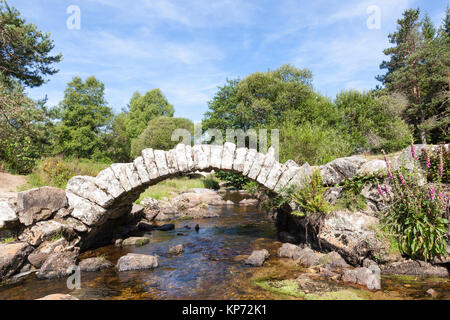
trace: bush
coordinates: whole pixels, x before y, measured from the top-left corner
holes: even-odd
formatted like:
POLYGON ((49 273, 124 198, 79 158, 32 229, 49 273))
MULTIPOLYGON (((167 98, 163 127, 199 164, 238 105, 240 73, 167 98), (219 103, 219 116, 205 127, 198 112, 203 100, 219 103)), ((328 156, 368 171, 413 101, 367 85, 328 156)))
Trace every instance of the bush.
POLYGON ((26 187, 32 188, 46 186, 52 186, 60 188, 65 188, 68 181, 73 177, 79 175, 95 176, 102 170, 110 165, 112 163, 103 163, 82 159, 64 159, 61 157, 51 157, 42 159, 38 162, 35 168, 28 178, 28 186, 26 187))
POLYGON ((249 179, 245 177, 240 174, 233 173, 233 172, 220 171, 216 173, 216 177, 221 180, 225 181, 230 185, 234 187, 235 189, 240 190, 250 181, 249 179))
POLYGON ((150 148, 164 150, 169 150, 175 147, 180 141, 171 141, 172 133, 177 129, 187 129, 192 135, 194 125, 190 120, 183 118, 159 117, 150 121, 147 127, 140 136, 132 141, 131 146, 131 154, 132 158, 138 157, 143 149, 150 148))
POLYGON ((215 175, 209 175, 203 179, 203 183, 205 188, 216 190, 220 189, 219 181, 213 176, 215 175))
MULTIPOLYGON (((415 259, 431 260, 435 257, 443 256, 447 255, 445 235, 449 224, 449 199, 445 198, 440 185, 431 187, 420 183, 419 166, 418 160, 414 157, 415 169, 413 173, 409 173, 404 169, 393 171, 390 168, 389 162, 386 160, 390 189, 386 183, 383 191, 379 185, 379 193, 383 195, 388 206, 383 221, 387 229, 393 232, 398 242, 400 251, 409 257, 415 259)), ((414 146, 412 146, 412 153, 414 156, 414 146)))
POLYGON ((281 161, 293 160, 299 164, 307 162, 312 165, 321 165, 340 157, 349 156, 354 150, 354 149, 340 131, 324 125, 309 123, 307 122, 300 125, 296 125, 292 123, 283 123, 280 135, 280 157, 281 161))

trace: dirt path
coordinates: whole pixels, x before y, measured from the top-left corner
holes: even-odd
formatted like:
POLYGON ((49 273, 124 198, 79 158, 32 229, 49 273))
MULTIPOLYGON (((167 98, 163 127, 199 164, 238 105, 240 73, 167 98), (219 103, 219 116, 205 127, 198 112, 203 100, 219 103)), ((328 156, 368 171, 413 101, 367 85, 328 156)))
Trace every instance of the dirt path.
POLYGON ((23 185, 27 182, 26 176, 14 175, 2 172, 0 172, 0 197, 5 197, 12 196, 16 194, 19 187, 23 185))

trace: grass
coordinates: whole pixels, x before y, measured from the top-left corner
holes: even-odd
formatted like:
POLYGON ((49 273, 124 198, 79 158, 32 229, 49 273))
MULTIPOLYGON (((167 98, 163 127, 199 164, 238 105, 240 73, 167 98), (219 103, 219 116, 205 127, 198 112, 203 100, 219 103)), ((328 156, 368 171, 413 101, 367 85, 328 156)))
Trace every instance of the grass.
POLYGON ((162 181, 157 184, 150 187, 142 193, 136 203, 140 203, 144 198, 153 198, 159 200, 165 197, 168 198, 175 196, 175 195, 193 188, 205 188, 205 178, 199 178, 179 177, 177 178, 169 179, 162 181))
POLYGON ((14 242, 16 240, 12 237, 7 237, 9 238, 5 238, 1 240, 0 239, 0 244, 6 244, 14 242))

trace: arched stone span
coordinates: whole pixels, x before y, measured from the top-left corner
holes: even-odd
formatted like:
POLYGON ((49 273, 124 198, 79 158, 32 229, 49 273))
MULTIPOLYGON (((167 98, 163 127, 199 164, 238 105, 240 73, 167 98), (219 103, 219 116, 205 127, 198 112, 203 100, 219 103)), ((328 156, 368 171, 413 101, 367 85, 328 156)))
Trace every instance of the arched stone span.
POLYGON ((129 211, 132 204, 146 188, 165 179, 182 174, 199 171, 223 170, 238 173, 255 181, 276 193, 293 184, 300 186, 305 176, 311 174, 311 168, 308 164, 300 167, 292 160, 282 164, 275 160, 274 151, 271 147, 267 154, 259 153, 254 149, 237 148, 235 144, 227 142, 223 146, 215 145, 197 145, 193 147, 182 144, 177 145, 174 149, 167 151, 147 149, 142 151, 142 156, 135 159, 132 163, 114 164, 100 172, 96 177, 84 176, 73 177, 67 184, 66 193, 71 210, 71 216, 92 228, 100 225, 109 219, 114 219, 129 211))

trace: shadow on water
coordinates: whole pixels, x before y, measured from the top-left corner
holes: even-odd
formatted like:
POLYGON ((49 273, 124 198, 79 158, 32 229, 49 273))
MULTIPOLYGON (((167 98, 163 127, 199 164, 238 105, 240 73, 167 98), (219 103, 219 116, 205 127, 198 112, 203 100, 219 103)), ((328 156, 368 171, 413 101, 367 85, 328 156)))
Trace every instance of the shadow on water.
MULTIPOLYGON (((258 279, 292 279, 302 274, 305 270, 287 259, 277 259, 276 252, 281 245, 276 239, 277 231, 273 222, 255 208, 229 207, 210 207, 219 213, 220 217, 207 219, 175 221, 175 230, 167 231, 154 231, 143 235, 150 238, 150 243, 141 247, 116 247, 112 245, 84 253, 81 258, 104 256, 114 264, 122 256, 130 252, 155 255, 159 255, 159 267, 155 269, 129 272, 118 272, 113 268, 97 272, 81 274, 81 289, 70 291, 67 287, 65 279, 42 281, 31 275, 19 283, 0 287, 0 299, 33 299, 55 293, 69 293, 81 299, 283 299, 295 297, 281 296, 260 288, 253 283, 258 279), (262 268, 249 267, 242 262, 253 250, 264 248, 270 251, 271 257, 262 268), (167 253, 170 248, 179 244, 184 244, 184 253, 180 255, 171 255, 167 253), (200 230, 196 232, 194 226, 200 224, 200 230)), ((449 290, 449 280, 444 278, 440 283, 428 283, 424 280, 416 281, 408 287, 405 279, 390 278, 383 279, 384 289, 376 294, 366 293, 369 298, 384 299, 388 298, 407 299, 413 298, 420 299, 425 298, 424 290, 428 289, 430 285, 439 286, 444 290, 449 290)))

